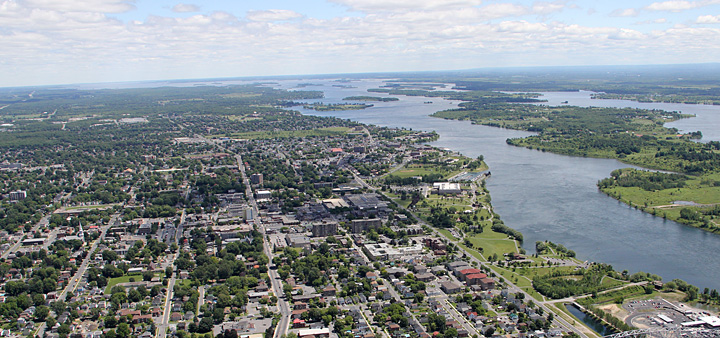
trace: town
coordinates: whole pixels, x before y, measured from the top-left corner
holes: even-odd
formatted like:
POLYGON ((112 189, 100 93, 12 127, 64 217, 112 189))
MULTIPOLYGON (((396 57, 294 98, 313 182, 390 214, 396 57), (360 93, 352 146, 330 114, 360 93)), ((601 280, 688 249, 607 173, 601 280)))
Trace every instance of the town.
MULTIPOLYGON (((575 310, 599 317, 614 332, 631 328, 625 321, 604 314, 624 311, 645 327, 676 325, 703 328, 719 327, 720 320, 711 313, 684 305, 680 300, 698 290, 680 281, 663 283, 650 274, 623 274, 601 264, 578 261, 573 251, 553 242, 536 243, 537 254, 525 254, 520 233, 506 226, 493 210, 485 180, 492 176, 483 160, 426 145, 438 137, 434 133, 370 126, 339 119, 304 116, 284 110, 277 100, 317 96, 317 92, 281 92, 259 87, 240 87, 237 94, 219 88, 221 98, 238 101, 216 103, 220 112, 231 103, 238 105, 230 116, 219 113, 178 113, 180 105, 219 94, 194 87, 181 92, 186 98, 137 104, 138 112, 150 105, 161 112, 154 115, 136 112, 75 116, 73 110, 39 118, 22 110, 6 122, 16 129, 2 133, 3 137, 42 135, 12 146, 3 143, 0 284, 2 288, 0 311, 3 321, 0 336, 65 338, 168 337, 595 337, 599 335, 573 317, 575 310), (663 296, 669 300, 630 298, 663 296), (579 283, 592 278, 595 284, 579 283), (602 302, 605 312, 594 306, 602 302)), ((718 299, 717 291, 705 290, 700 297, 718 299)))

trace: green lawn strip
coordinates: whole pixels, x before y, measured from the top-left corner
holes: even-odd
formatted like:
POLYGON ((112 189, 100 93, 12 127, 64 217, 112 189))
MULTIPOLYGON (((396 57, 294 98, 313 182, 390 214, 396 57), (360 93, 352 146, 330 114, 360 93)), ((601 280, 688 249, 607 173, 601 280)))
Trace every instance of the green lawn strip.
POLYGON ((625 281, 616 280, 616 279, 606 276, 605 276, 602 281, 601 283, 601 287, 609 289, 615 288, 620 286, 623 285, 629 284, 629 282, 625 281))
POLYGON ((458 241, 458 238, 454 237, 450 232, 449 230, 440 228, 437 228, 437 231, 443 234, 444 236, 453 241, 458 241))
POLYGON ((601 304, 611 302, 615 302, 618 298, 626 299, 637 296, 645 295, 645 291, 644 287, 640 286, 631 286, 629 287, 604 293, 599 293, 596 298, 588 297, 576 300, 578 303, 584 306, 587 306, 593 304, 601 304))

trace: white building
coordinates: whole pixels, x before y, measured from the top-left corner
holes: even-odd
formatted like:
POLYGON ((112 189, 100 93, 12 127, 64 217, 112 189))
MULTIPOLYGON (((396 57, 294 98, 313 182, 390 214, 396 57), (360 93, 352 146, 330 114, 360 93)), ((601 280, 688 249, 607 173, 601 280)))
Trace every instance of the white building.
POLYGON ((439 194, 457 194, 461 193, 460 183, 442 182, 437 182, 433 184, 433 189, 438 191, 436 192, 439 194))

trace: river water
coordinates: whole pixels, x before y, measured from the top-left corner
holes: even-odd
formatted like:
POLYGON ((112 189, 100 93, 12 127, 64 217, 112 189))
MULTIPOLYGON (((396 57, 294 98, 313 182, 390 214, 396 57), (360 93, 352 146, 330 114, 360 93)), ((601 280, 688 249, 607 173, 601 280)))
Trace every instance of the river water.
MULTIPOLYGON (((305 115, 334 116, 374 125, 410 128, 416 130, 436 131, 441 137, 432 145, 451 149, 471 157, 483 155, 493 175, 487 182, 495 209, 507 225, 523 232, 525 241, 524 248, 529 252, 534 251, 534 241, 549 240, 575 250, 579 259, 612 264, 616 270, 643 271, 660 275, 666 280, 680 278, 698 286, 720 289, 720 255, 720 236, 689 227, 635 210, 599 192, 596 186, 597 181, 608 176, 612 170, 630 166, 614 160, 573 157, 510 146, 505 143, 506 138, 528 136, 532 133, 469 124, 469 122, 444 120, 427 116, 437 111, 455 108, 458 103, 438 98, 396 96, 401 100, 393 102, 372 102, 375 106, 364 110, 321 112, 294 107, 305 115)), ((590 100, 588 91, 567 93, 545 93, 549 104, 557 105, 567 100, 569 104, 589 106, 628 106, 675 110, 696 114, 698 117, 675 122, 670 125, 685 131, 702 130, 705 139, 720 139, 720 107, 676 104, 645 104, 620 100, 590 100)), ((301 83, 322 84, 301 88, 305 90, 321 90, 325 92, 324 103, 340 103, 345 96, 385 94, 367 93, 367 89, 384 85, 380 80, 364 80, 359 82, 339 83, 326 80, 304 80, 300 81, 280 81, 272 86, 291 90, 301 83), (336 85, 351 85, 357 88, 341 88, 336 85)))

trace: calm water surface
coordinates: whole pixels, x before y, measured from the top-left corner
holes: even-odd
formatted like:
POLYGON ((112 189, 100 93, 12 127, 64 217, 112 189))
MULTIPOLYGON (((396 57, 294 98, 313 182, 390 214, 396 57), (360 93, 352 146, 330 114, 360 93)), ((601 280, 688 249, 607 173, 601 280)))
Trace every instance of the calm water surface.
MULTIPOLYGON (((612 170, 629 166, 614 160, 572 157, 509 146, 505 142, 506 138, 527 136, 531 133, 474 125, 468 122, 437 119, 427 116, 437 111, 455 108, 458 103, 435 98, 396 96, 401 100, 394 102, 374 102, 374 107, 365 110, 320 112, 295 107, 305 114, 345 118, 364 123, 393 127, 401 127, 438 132, 441 138, 432 145, 451 149, 471 157, 484 155, 493 175, 487 182, 495 209, 509 226, 519 230, 524 234, 526 251, 533 252, 535 241, 548 240, 565 245, 576 251, 580 259, 612 264, 617 270, 644 271, 661 275, 666 280, 680 278, 701 287, 720 288, 720 257, 715 254, 720 248, 720 236, 685 226, 640 212, 600 193, 595 186, 597 181, 608 176, 612 170), (423 104, 430 99, 433 104, 423 104)), ((689 105, 659 104, 644 104, 619 100, 590 100, 588 92, 547 93, 548 104, 559 104, 566 99, 570 104, 590 106, 632 106, 676 110, 695 114, 705 122, 697 124, 691 119, 676 122, 672 125, 682 130, 701 130, 707 139, 718 139, 720 135, 720 107, 689 105)), ((366 93, 366 89, 381 86, 381 81, 366 81, 349 83, 357 88, 333 88, 334 81, 281 81, 277 87, 292 89, 299 83, 313 82, 324 85, 303 88, 325 91, 324 103, 340 103, 343 97, 355 95, 383 95, 374 93, 366 93)))

